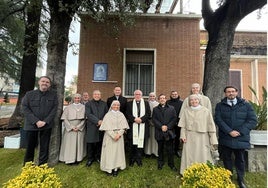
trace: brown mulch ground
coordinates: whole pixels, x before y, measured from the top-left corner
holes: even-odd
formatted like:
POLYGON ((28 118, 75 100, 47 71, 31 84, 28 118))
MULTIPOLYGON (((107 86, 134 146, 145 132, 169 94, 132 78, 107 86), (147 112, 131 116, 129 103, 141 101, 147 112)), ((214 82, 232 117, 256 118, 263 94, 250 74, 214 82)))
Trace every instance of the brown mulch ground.
POLYGON ((14 129, 8 130, 3 127, 6 127, 7 126, 9 119, 10 118, 1 118, 0 121, 0 147, 4 147, 4 138, 7 136, 16 135, 14 134, 19 134, 19 130, 18 129, 14 129))
POLYGON ((8 124, 9 118, 1 118, 0 121, 0 127, 6 126, 8 124))

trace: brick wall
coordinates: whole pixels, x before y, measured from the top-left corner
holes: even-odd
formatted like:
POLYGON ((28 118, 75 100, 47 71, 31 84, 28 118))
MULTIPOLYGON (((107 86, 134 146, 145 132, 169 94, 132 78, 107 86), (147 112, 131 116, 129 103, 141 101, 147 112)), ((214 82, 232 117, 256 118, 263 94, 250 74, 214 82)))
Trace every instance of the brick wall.
POLYGON ((190 17, 161 15, 157 16, 143 16, 137 17, 134 27, 121 27, 118 35, 114 35, 113 26, 118 23, 116 19, 112 20, 108 24, 97 23, 88 16, 82 15, 81 18, 82 21, 80 33, 80 50, 79 59, 78 82, 78 92, 87 91, 91 93, 95 89, 100 89, 104 100, 113 94, 113 89, 116 84, 122 87, 123 79, 123 48, 131 48, 156 49, 156 94, 165 93, 168 97, 171 90, 177 90, 184 99, 189 93, 192 82, 197 82, 201 83, 202 79, 199 40, 200 42, 200 34, 199 23, 200 17, 196 16, 190 17), (96 83, 92 82, 93 74, 93 67, 94 63, 102 63, 108 63, 108 81, 117 81, 117 83, 106 82, 96 83))

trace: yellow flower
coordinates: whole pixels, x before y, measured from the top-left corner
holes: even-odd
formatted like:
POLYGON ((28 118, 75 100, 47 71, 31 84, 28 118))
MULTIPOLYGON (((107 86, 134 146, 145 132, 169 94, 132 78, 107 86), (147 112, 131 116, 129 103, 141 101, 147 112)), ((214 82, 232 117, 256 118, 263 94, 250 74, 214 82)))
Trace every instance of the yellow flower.
POLYGON ((221 167, 215 166, 208 162, 207 164, 205 163, 196 163, 192 165, 184 171, 182 179, 182 184, 181 188, 235 188, 235 186, 232 182, 230 178, 231 177, 231 173, 230 171, 226 169, 221 167))
POLYGON ((24 187, 31 188, 41 187, 45 188, 49 187, 54 188, 61 188, 62 186, 60 180, 56 174, 55 173, 53 168, 49 168, 47 164, 42 165, 38 166, 34 165, 33 162, 28 162, 22 169, 22 171, 20 175, 14 178, 3 184, 3 188, 26 188, 24 187))

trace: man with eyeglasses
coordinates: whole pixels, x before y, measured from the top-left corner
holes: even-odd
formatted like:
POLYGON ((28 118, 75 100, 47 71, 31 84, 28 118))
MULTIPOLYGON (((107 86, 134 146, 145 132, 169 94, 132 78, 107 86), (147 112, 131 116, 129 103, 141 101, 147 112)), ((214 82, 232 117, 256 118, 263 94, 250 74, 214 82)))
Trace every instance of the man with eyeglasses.
POLYGON ((223 158, 224 167, 232 172, 233 172, 232 153, 235 157, 235 165, 237 174, 237 178, 238 184, 240 188, 245 188, 246 186, 244 182, 245 166, 245 149, 250 149, 250 130, 254 128, 257 124, 257 120, 256 115, 251 105, 243 99, 237 96, 238 94, 238 89, 233 86, 228 86, 224 88, 225 98, 220 102, 216 105, 215 114, 215 122, 219 129, 219 139, 220 153, 222 160, 223 158))
POLYGON ((142 158, 144 145, 145 141, 149 136, 149 120, 151 113, 150 107, 148 101, 145 101, 142 97, 142 91, 140 90, 135 90, 134 93, 134 97, 133 101, 128 102, 127 105, 126 113, 129 124, 130 129, 128 133, 128 137, 130 140, 131 147, 130 156, 130 161, 128 165, 133 166, 135 162, 136 162, 138 166, 142 166, 142 158))

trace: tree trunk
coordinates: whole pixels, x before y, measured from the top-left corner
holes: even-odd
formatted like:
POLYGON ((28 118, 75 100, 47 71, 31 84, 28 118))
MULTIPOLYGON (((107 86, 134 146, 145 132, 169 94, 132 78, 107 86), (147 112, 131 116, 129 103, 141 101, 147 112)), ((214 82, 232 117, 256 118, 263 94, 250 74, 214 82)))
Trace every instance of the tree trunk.
POLYGON ((230 62, 231 51, 235 32, 235 29, 241 20, 247 15, 256 9, 260 8, 266 4, 266 0, 228 0, 222 5, 214 12, 212 10, 210 6, 210 0, 202 0, 202 15, 204 19, 204 25, 208 33, 209 38, 205 56, 205 65, 203 85, 203 91, 211 100, 212 106, 214 110, 216 105, 220 101, 223 96, 223 88, 227 85, 228 81, 230 62))
POLYGON ((77 1, 71 1, 67 3, 64 1, 52 0, 48 0, 48 4, 50 9, 50 29, 48 42, 47 47, 48 56, 47 63, 47 74, 52 80, 52 88, 57 90, 58 99, 59 103, 57 114, 54 120, 54 126, 52 130, 51 140, 50 145, 50 154, 48 163, 53 166, 58 163, 59 154, 61 139, 61 126, 60 117, 62 113, 63 104, 64 98, 64 88, 66 65, 66 59, 68 48, 68 38, 70 25, 73 17, 75 8, 79 5, 77 1), (69 9, 68 7, 73 7, 69 9))
POLYGON ((27 14, 24 39, 24 52, 23 56, 21 74, 19 94, 18 101, 15 110, 12 115, 8 124, 8 128, 18 128, 23 122, 23 116, 20 108, 22 99, 26 92, 34 89, 35 81, 35 76, 37 64, 38 48, 38 41, 39 27, 41 12, 42 0, 30 0, 26 8, 27 14))

